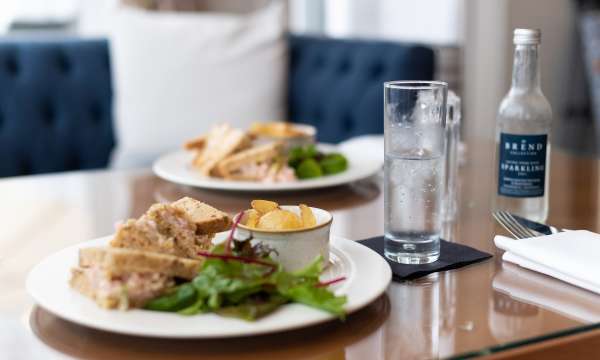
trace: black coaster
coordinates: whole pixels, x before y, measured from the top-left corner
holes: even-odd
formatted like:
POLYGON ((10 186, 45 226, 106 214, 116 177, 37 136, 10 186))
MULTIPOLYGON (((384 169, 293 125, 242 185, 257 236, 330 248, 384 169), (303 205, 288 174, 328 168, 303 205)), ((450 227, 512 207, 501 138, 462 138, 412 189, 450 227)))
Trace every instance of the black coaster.
POLYGON ((358 242, 372 249, 385 258, 390 265, 396 281, 415 279, 436 272, 444 271, 459 268, 471 264, 483 261, 492 257, 492 255, 475 249, 471 247, 441 240, 440 245, 440 256, 437 261, 429 264, 415 265, 399 264, 384 257, 384 238, 381 236, 359 241, 358 242))

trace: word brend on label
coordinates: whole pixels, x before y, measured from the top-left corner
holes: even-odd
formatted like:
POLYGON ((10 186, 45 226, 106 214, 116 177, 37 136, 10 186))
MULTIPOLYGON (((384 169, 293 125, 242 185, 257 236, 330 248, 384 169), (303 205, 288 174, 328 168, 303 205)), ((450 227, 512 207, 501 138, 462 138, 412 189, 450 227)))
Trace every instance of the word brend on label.
POLYGON ((538 151, 542 150, 545 145, 545 144, 541 143, 533 144, 527 144, 526 140, 523 140, 521 144, 519 144, 515 142, 511 143, 509 142, 505 143, 505 150, 523 151, 538 151))

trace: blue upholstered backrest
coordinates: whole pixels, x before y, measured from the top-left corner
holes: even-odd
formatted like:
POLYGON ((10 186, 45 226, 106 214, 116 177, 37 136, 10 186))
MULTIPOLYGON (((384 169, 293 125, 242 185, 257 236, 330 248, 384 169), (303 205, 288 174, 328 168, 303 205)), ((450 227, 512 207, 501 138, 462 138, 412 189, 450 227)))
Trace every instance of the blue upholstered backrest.
MULTIPOLYGON (((113 130, 111 78, 107 42, 103 40, 51 40, 35 41, 16 39, 0 41, 0 177, 102 167, 106 166, 115 141, 113 130)), ((386 42, 338 40, 300 36, 290 36, 291 53, 288 100, 289 120, 314 124, 319 129, 319 141, 336 142, 357 135, 382 132, 383 126, 382 104, 383 100, 382 83, 387 80, 410 79, 432 79, 434 66, 434 56, 431 50, 423 47, 386 42)))
POLYGON ((114 143, 112 119, 112 91, 107 42, 103 40, 57 40, 41 41, 7 40, 0 43, 0 176, 8 176, 93 168, 106 166, 114 143))
POLYGON ((417 45, 361 40, 345 40, 299 36, 292 36, 290 40, 290 71, 288 101, 289 118, 293 121, 311 124, 318 128, 318 140, 326 142, 338 142, 357 135, 383 133, 383 82, 394 80, 432 80, 434 71, 434 54, 431 49, 417 45))

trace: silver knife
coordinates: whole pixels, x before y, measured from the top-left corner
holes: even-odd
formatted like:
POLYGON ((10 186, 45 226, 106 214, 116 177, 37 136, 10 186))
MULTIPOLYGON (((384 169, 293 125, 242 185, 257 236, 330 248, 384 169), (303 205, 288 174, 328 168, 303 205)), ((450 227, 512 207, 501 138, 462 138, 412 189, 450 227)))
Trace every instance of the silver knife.
POLYGON ((523 225, 527 228, 542 234, 549 235, 564 231, 567 229, 563 229, 530 220, 511 213, 511 214, 519 224, 523 225))

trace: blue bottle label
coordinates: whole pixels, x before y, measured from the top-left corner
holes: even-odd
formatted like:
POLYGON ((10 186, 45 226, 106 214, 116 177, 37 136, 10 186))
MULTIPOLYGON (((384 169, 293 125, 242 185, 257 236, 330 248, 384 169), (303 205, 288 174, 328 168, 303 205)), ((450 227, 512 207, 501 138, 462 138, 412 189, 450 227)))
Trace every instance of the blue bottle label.
POLYGON ((500 135, 499 153, 498 192, 501 195, 511 197, 540 197, 544 195, 545 187, 546 154, 547 150, 547 135, 518 135, 502 133, 500 135))

